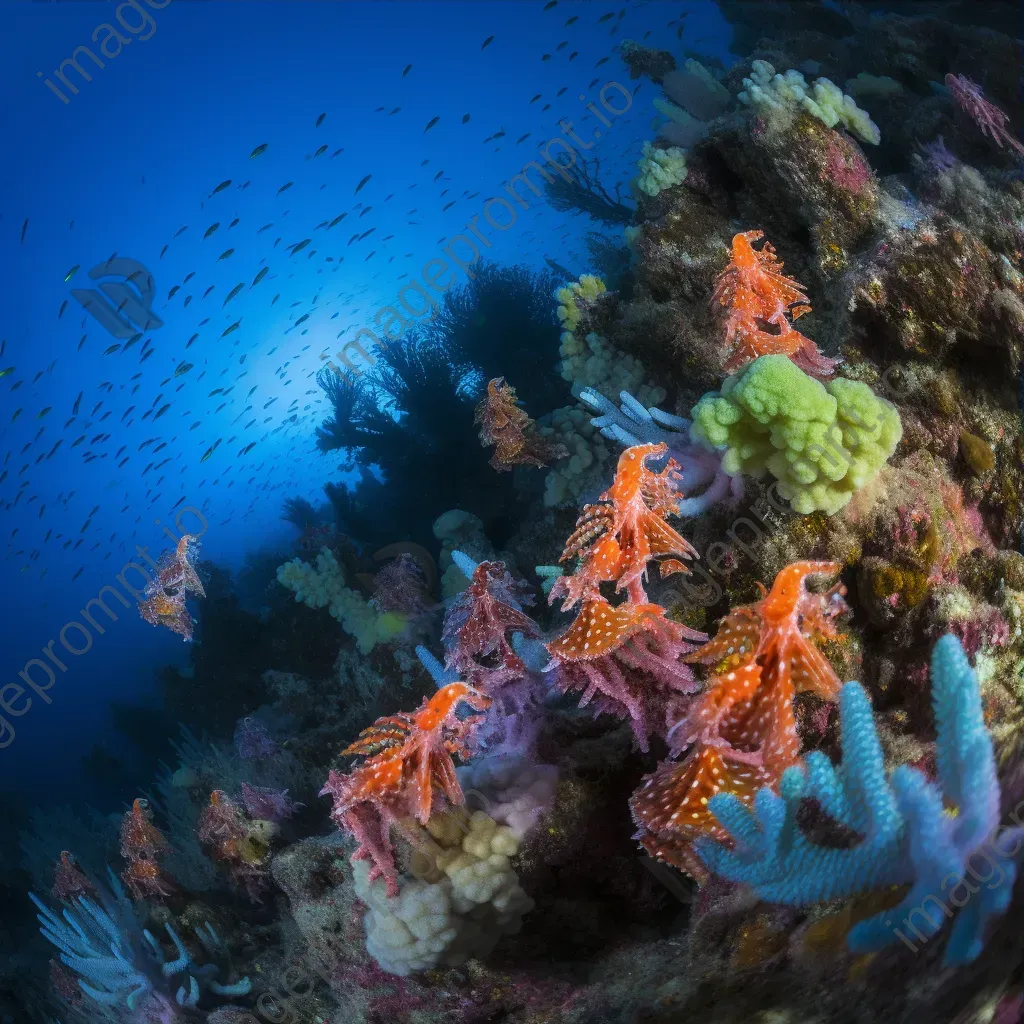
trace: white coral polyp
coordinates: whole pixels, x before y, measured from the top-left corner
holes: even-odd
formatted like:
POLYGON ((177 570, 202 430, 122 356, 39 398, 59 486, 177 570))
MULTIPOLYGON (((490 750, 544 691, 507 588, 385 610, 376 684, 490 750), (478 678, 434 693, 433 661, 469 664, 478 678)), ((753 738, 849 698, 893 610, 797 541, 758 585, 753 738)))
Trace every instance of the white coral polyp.
POLYGON ((367 950, 384 971, 403 976, 438 965, 459 966, 471 958, 488 956, 502 936, 518 933, 523 915, 533 908, 533 900, 524 892, 509 859, 517 853, 519 843, 511 828, 499 824, 481 810, 470 816, 457 846, 438 846, 433 863, 441 877, 435 882, 403 877, 398 897, 388 898, 383 881, 368 882, 369 868, 365 860, 354 864, 355 893, 369 907, 364 919, 367 936, 367 950))
POLYGON ((765 61, 755 60, 752 64, 751 76, 743 79, 744 89, 737 96, 741 102, 763 113, 806 111, 830 128, 839 123, 864 142, 877 145, 880 140, 880 131, 867 112, 859 108, 852 97, 845 94, 828 78, 818 78, 810 88, 800 72, 792 69, 783 74, 776 74, 774 66, 765 61))

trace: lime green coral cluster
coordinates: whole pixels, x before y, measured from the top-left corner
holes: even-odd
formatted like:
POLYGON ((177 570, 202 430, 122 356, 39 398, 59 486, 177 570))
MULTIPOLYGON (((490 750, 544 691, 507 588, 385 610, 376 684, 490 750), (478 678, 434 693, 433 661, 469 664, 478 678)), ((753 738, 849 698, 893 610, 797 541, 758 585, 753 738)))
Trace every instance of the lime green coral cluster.
POLYGON ((584 274, 577 281, 556 290, 555 295, 558 305, 556 313, 564 331, 574 332, 581 318, 580 300, 591 303, 606 292, 606 286, 598 276, 584 274))
POLYGON ((316 560, 315 566, 296 558, 279 566, 276 577, 281 585, 294 592, 298 601, 312 608, 328 608, 330 615, 340 622, 343 630, 354 638, 361 653, 369 653, 377 643, 394 639, 405 631, 407 620, 404 615, 397 613, 380 613, 358 593, 344 586, 344 573, 330 549, 323 547, 316 560))
POLYGON ((692 411, 691 439, 712 450, 724 450, 722 468, 727 474, 772 475, 779 481, 779 491, 799 514, 820 510, 831 516, 848 503, 856 491, 872 480, 894 451, 903 433, 898 413, 891 404, 875 395, 865 383, 837 378, 825 385, 805 374, 785 355, 770 355, 757 358, 724 382, 721 392, 705 394, 692 411))

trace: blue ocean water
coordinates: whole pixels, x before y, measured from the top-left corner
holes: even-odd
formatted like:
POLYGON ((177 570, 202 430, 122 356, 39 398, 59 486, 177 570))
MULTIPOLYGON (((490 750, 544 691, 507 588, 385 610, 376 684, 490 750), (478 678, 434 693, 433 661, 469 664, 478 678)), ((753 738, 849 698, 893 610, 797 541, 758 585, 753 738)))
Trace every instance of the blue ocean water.
MULTIPOLYGON (((600 140, 601 123, 587 110, 610 80, 634 89, 613 51, 625 36, 679 44, 673 20, 688 14, 686 43, 709 56, 727 57, 728 30, 713 4, 628 3, 602 23, 594 5, 530 3, 195 3, 178 0, 166 4, 14 3, 5 6, 4 125, 10 148, 3 164, 0 242, 7 296, 3 328, 0 497, 6 535, 2 683, 16 683, 32 658, 56 670, 57 682, 11 723, 17 738, 0 753, 4 789, 42 803, 99 795, 80 763, 97 743, 118 760, 129 797, 136 754, 112 728, 110 701, 157 707, 154 673, 161 664, 185 665, 189 653, 178 637, 149 625, 114 601, 118 617, 62 670, 41 653, 93 598, 130 563, 157 557, 171 542, 162 529, 190 506, 203 515, 202 556, 237 571, 249 553, 288 544, 295 530, 278 518, 286 496, 321 500, 323 483, 345 479, 335 456, 317 453, 314 434, 326 411, 314 373, 347 341, 446 245, 493 194, 570 121, 600 157, 607 181, 627 181, 652 117, 648 82, 600 140), (97 288, 88 271, 114 256, 139 262, 153 277, 153 312, 163 324, 128 346, 82 307, 71 291, 97 288), (77 54, 87 78, 62 62, 77 54), (103 67, 76 48, 91 46, 103 67), (347 213, 334 228, 317 227, 347 213)), ((489 260, 543 269, 548 257, 578 274, 586 270, 585 218, 566 216, 528 192, 531 202, 507 231, 490 230, 489 260)), ((91 641, 73 626, 66 635, 77 650, 91 641)), ((28 674, 46 685, 49 676, 38 664, 28 674)), ((184 513, 180 529, 196 528, 193 513, 184 513)))

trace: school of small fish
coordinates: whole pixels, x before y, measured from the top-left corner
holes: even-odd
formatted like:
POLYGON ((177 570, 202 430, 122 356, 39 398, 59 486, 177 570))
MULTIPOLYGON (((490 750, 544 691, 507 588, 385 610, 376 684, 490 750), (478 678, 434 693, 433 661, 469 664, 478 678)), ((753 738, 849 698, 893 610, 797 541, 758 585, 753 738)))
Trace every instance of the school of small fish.
MULTIPOLYGON (((111 253, 145 260, 159 282, 177 246, 187 245, 200 263, 154 298, 152 310, 165 326, 114 342, 74 300, 62 297, 56 319, 78 317, 78 352, 92 353, 96 383, 85 381, 69 410, 47 404, 47 381, 59 360, 38 371, 3 364, 7 340, 0 340, 0 380, 8 384, 7 425, 0 424, 0 505, 6 512, 34 506, 42 534, 29 540, 18 525, 9 535, 6 556, 23 572, 49 573, 43 549, 67 553, 56 560, 74 581, 85 569, 71 554, 106 550, 104 560, 133 544, 144 520, 190 505, 219 512, 211 526, 237 525, 270 499, 280 501, 309 479, 328 479, 333 467, 307 472, 315 460, 315 430, 326 413, 313 377, 340 338, 361 328, 419 268, 425 251, 398 253, 411 242, 388 228, 419 226, 426 210, 442 212, 451 238, 480 207, 481 189, 463 188, 458 198, 449 196, 467 175, 428 170, 430 158, 419 161, 418 204, 399 215, 388 205, 397 195, 378 186, 379 173, 345 166, 342 119, 325 111, 309 119, 307 161, 328 179, 317 184, 296 164, 293 179, 269 185, 227 176, 200 191, 196 218, 179 227, 157 253, 111 253), (60 488, 56 496, 34 483, 33 471, 63 450, 109 474, 108 490, 123 497, 104 510, 103 523, 136 513, 132 524, 109 530, 101 526, 96 505, 76 528, 67 523, 77 487, 60 488), (301 190, 323 191, 323 218, 315 227, 290 227, 288 202, 301 190), (251 187, 270 191, 278 213, 258 228, 238 204, 251 187), (219 303, 206 301, 224 285, 198 283, 214 264, 234 269, 238 277, 219 303), (289 323, 275 340, 259 322, 284 297, 289 323), (346 267, 376 259, 378 268, 357 287, 345 287, 346 267), (12 443, 13 427, 23 415, 40 426, 27 443, 12 443), (274 362, 273 375, 281 392, 245 380, 274 362), (231 417, 225 436, 206 437, 207 423, 222 424, 224 409, 231 417), (346 241, 334 231, 347 216, 361 223, 346 241), (223 445, 225 454, 196 482, 195 468, 213 459, 223 445), (153 433, 140 443, 120 443, 140 428, 153 433), (140 480, 145 490, 145 512, 136 507, 140 480), (384 224, 363 222, 372 212, 387 219, 384 224), (237 490, 213 500, 213 492, 237 485, 237 490), (235 300, 248 303, 244 309, 226 309, 235 300), (276 237, 260 251, 267 231, 276 237), (315 328, 319 344, 304 339, 315 328), (389 233, 367 242, 382 227, 389 233)), ((387 130, 409 150, 425 135, 444 134, 445 145, 465 146, 457 135, 489 120, 486 109, 437 115, 401 128, 403 106, 384 104, 373 112, 395 120, 387 130)), ((512 149, 533 138, 538 146, 560 132, 556 118, 582 86, 574 81, 548 94, 524 89, 523 113, 534 119, 532 129, 518 134, 512 149), (555 100, 561 109, 538 125, 535 117, 550 110, 555 100)), ((549 228, 530 227, 519 232, 511 262, 575 274, 545 254, 575 236, 568 217, 549 228)), ((609 36, 619 35, 627 7, 601 13, 569 16, 555 32, 589 31, 611 22, 609 36)), ((255 177, 273 159, 288 163, 271 138, 238 155, 255 177)), ((409 62, 394 77, 410 104, 425 86, 409 62)), ((567 73, 580 53, 566 37, 539 56, 542 63, 564 56, 567 73)), ((501 124, 480 134, 488 153, 501 153, 507 130, 501 124)), ((497 32, 480 41, 487 60, 499 59, 503 40, 497 32)), ((523 148, 508 159, 505 174, 516 174, 529 157, 523 148)), ((18 245, 31 244, 30 217, 19 218, 18 245)), ((54 270, 66 286, 88 262, 54 270)), ((70 221, 70 247, 79 252, 87 246, 70 221)), ((591 117, 580 105, 571 109, 577 129, 591 117)), ((500 188, 486 172, 477 172, 484 188, 500 188)), ((568 255, 578 262, 586 258, 581 245, 568 255)), ((559 0, 549 0, 542 11, 554 11, 559 0)))

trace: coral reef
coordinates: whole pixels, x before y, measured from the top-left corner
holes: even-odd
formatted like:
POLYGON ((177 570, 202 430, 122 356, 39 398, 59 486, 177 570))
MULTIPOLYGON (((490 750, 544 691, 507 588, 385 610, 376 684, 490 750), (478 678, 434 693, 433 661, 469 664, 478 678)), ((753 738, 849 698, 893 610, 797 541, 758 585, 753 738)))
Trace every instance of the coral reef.
MULTIPOLYGON (((1019 30, 1004 5, 719 1, 734 31, 732 67, 698 51, 683 20, 617 49, 646 109, 626 146, 527 165, 566 227, 608 226, 561 249, 531 248, 552 272, 478 264, 416 324, 395 313, 362 373, 324 368, 318 447, 338 460, 326 504, 290 497, 282 516, 296 528, 280 550, 251 555, 240 578, 195 559, 194 537, 163 557, 139 613, 189 639, 186 664, 161 673, 164 721, 184 723, 149 788, 117 789, 116 807, 16 815, 21 863, 0 887, 0 1018, 33 1021, 252 1024, 252 1020, 481 1024, 741 1022, 1016 1021, 1021 1007, 1020 861, 1024 810, 1024 249, 1019 30), (631 201, 622 200, 611 169, 627 178, 642 148, 631 201), (54 901, 35 899, 45 942, 33 928, 26 886, 54 901), (205 594, 192 620, 184 600, 205 594)), ((591 18, 612 37, 647 8, 591 18)), ((154 719, 120 712, 141 744, 154 719)))

